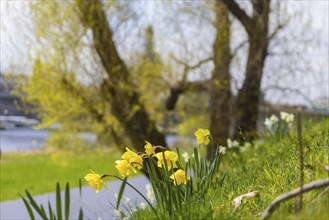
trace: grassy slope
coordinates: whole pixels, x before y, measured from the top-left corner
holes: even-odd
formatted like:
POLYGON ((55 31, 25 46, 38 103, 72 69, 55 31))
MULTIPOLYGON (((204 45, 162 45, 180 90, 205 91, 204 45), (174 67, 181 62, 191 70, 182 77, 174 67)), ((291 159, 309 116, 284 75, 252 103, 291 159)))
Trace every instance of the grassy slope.
MULTIPOLYGON (((256 144, 250 149, 240 153, 229 153, 225 155, 222 165, 222 171, 227 170, 228 174, 223 186, 221 187, 215 185, 209 191, 204 201, 197 200, 188 202, 184 207, 187 216, 193 216, 192 219, 259 219, 266 207, 278 196, 299 187, 299 158, 297 142, 297 137, 291 136, 281 140, 275 140, 275 138, 266 138, 264 142, 256 144), (258 196, 244 201, 241 206, 236 209, 232 207, 231 203, 233 199, 240 195, 250 192, 251 191, 258 191, 258 196)), ((304 172, 305 176, 305 184, 314 180, 328 177, 329 173, 324 170, 324 165, 329 163, 329 120, 325 120, 315 126, 306 122, 303 128, 303 136, 305 168, 304 172)), ((271 217, 271 219, 329 219, 329 189, 321 189, 304 194, 303 210, 300 214, 296 215, 294 211, 294 203, 296 200, 292 199, 285 202, 277 209, 271 217)), ((153 214, 150 210, 146 210, 135 213, 135 219, 148 219, 152 218, 153 214)))
MULTIPOLYGON (((78 186, 79 178, 83 178, 90 169, 99 173, 117 173, 117 172, 114 166, 114 161, 120 158, 120 152, 116 151, 93 151, 91 152, 83 152, 75 153, 69 152, 52 154, 40 153, 3 153, 1 160, 1 202, 4 201, 19 198, 17 194, 19 193, 23 195, 25 189, 28 189, 33 195, 47 192, 54 191, 56 182, 59 181, 63 187, 68 180, 71 186, 78 186)), ((81 183, 86 184, 84 180, 81 183)))
MULTIPOLYGON (((299 187, 299 156, 296 136, 292 135, 291 137, 278 141, 272 138, 267 139, 255 149, 244 152, 240 155, 234 154, 225 158, 229 174, 227 180, 223 189, 214 190, 211 198, 216 205, 216 218, 227 219, 251 219, 259 217, 268 204, 278 196, 299 187), (234 198, 250 191, 257 191, 259 196, 249 200, 236 210, 232 210, 230 203, 234 198), (221 208, 217 208, 223 205, 225 205, 221 208)), ((313 127, 309 124, 304 127, 303 137, 304 151, 305 156, 304 161, 305 167, 304 172, 305 176, 304 181, 306 183, 319 179, 328 177, 329 173, 324 170, 324 165, 329 163, 329 121, 327 120, 313 127)), ((277 219, 298 218, 303 219, 308 218, 329 219, 329 214, 327 209, 329 192, 323 189, 311 192, 304 195, 304 207, 303 212, 299 215, 294 215, 294 199, 290 200, 283 203, 279 209, 277 209, 271 219, 277 219), (322 196, 316 197, 322 192, 322 196)))

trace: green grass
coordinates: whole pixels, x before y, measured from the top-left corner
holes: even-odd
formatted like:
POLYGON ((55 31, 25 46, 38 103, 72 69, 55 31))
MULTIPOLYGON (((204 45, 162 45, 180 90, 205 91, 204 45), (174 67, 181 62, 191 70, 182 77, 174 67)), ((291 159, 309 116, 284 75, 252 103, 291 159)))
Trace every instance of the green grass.
POLYGON ((0 200, 1 202, 14 199, 19 199, 18 193, 19 194, 25 195, 24 189, 28 189, 33 195, 54 191, 56 182, 59 181, 62 186, 68 181, 72 187, 78 186, 80 177, 83 184, 88 184, 83 178, 90 169, 99 173, 113 173, 117 174, 114 161, 121 157, 121 152, 113 150, 102 150, 98 151, 68 152, 56 153, 37 153, 33 152, 25 153, 3 153, 1 159, 1 193, 0 200))
MULTIPOLYGON (((263 141, 259 141, 253 144, 253 146, 244 152, 229 152, 224 157, 221 166, 221 175, 224 170, 227 170, 227 176, 222 187, 215 184, 208 191, 204 199, 193 198, 182 207, 186 210, 186 216, 196 216, 195 219, 259 219, 267 206, 278 196, 299 187, 300 177, 300 168, 297 136, 295 131, 291 131, 289 136, 280 140, 273 137, 265 137, 263 141), (239 207, 235 209, 232 205, 232 200, 241 195, 252 191, 257 191, 258 195, 253 198, 245 199, 239 207)), ((304 184, 320 179, 329 177, 329 172, 325 171, 324 166, 329 164, 329 120, 327 119, 317 124, 305 122, 303 126, 304 164, 304 184)), ((299 198, 289 200, 282 203, 278 209, 274 212, 270 219, 329 219, 329 189, 322 188, 304 194, 303 207, 302 211, 297 215, 295 205, 299 198)), ((152 218, 152 214, 150 210, 138 210, 133 217, 133 219, 148 219, 152 218)))
MULTIPOLYGON (((232 154, 227 157, 223 166, 228 169, 228 177, 223 188, 212 194, 212 198, 217 205, 225 205, 215 216, 224 219, 249 219, 259 217, 267 206, 278 196, 299 187, 300 179, 300 169, 298 144, 296 134, 292 133, 290 137, 277 141, 273 138, 267 138, 263 144, 260 144, 256 147, 240 154, 232 154), (232 210, 230 203, 234 198, 250 191, 257 191, 260 196, 249 200, 243 205, 236 210, 232 210)), ((324 170, 324 166, 329 163, 329 121, 327 120, 315 126, 308 124, 304 126, 303 138, 304 152, 304 184, 315 180, 328 177, 328 172, 324 170)), ((304 195, 304 211, 299 215, 295 215, 294 199, 284 202, 279 209, 274 212, 272 219, 286 219, 297 218, 306 219, 314 216, 318 213, 318 219, 328 219, 328 215, 327 208, 323 209, 325 202, 328 206, 328 200, 329 192, 323 189, 311 192, 304 195), (318 197, 322 192, 323 194, 318 197)))
MULTIPOLYGON (((219 176, 226 170, 227 175, 223 185, 214 184, 203 197, 193 197, 182 206, 183 212, 187 214, 180 219, 190 219, 192 215, 194 219, 259 219, 266 207, 278 196, 299 187, 300 176, 299 171, 299 156, 296 132, 292 130, 287 137, 279 140, 273 137, 266 137, 261 141, 255 142, 251 148, 242 152, 229 152, 224 156, 221 164, 219 176), (258 191, 258 196, 244 200, 238 208, 233 208, 231 203, 234 198, 251 191, 258 191)), ((77 186, 79 178, 83 178, 90 168, 99 173, 117 173, 114 166, 114 161, 120 158, 121 152, 94 151, 90 152, 51 154, 39 154, 7 153, 2 155, 1 164, 1 201, 18 198, 17 193, 23 193, 25 189, 29 189, 33 195, 55 190, 55 183, 59 180, 62 186, 68 180, 72 186, 77 186)), ((328 178, 329 172, 324 170, 324 166, 329 164, 329 120, 323 120, 319 123, 303 123, 304 167, 305 183, 324 178, 328 178)), ((283 202, 279 208, 274 212, 270 219, 329 219, 329 189, 319 189, 304 194, 303 210, 299 214, 295 213, 295 205, 298 199, 293 199, 283 202)), ((151 219, 155 217, 150 209, 139 210, 132 215, 132 219, 151 219)))

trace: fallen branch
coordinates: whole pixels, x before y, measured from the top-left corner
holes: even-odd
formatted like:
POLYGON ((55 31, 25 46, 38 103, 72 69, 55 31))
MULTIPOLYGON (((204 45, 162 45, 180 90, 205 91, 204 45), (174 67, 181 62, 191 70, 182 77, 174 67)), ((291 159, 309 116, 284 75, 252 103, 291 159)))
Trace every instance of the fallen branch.
POLYGON ((276 198, 265 210, 261 218, 263 220, 267 219, 274 211, 279 205, 282 202, 291 198, 293 198, 299 195, 314 189, 316 189, 324 187, 329 186, 329 178, 325 179, 314 181, 305 185, 301 188, 300 187, 288 193, 282 195, 276 198))
POLYGON ((232 201, 232 206, 233 204, 234 208, 238 208, 241 204, 243 199, 246 198, 251 198, 256 196, 257 195, 257 191, 252 191, 254 192, 251 192, 241 195, 237 197, 232 201))

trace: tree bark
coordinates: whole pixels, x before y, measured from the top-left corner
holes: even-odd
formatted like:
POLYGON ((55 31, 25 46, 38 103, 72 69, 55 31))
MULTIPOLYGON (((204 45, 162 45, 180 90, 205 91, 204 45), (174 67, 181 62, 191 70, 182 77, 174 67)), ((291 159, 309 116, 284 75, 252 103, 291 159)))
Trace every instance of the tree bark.
POLYGON ((210 109, 210 129, 213 139, 214 144, 207 147, 207 156, 209 160, 214 155, 216 148, 216 144, 223 145, 225 146, 229 135, 232 113, 231 115, 232 96, 230 86, 231 77, 230 76, 230 65, 232 57, 230 50, 230 27, 229 12, 225 5, 221 2, 215 2, 215 9, 216 15, 215 26, 217 33, 213 47, 214 55, 214 70, 212 75, 210 91, 210 100, 211 104, 210 109))
POLYGON ((256 137, 257 137, 257 126, 258 112, 259 101, 261 93, 260 89, 263 72, 264 63, 266 55, 267 47, 267 39, 266 34, 264 38, 261 34, 255 37, 256 39, 252 37, 250 38, 249 43, 250 44, 247 63, 246 73, 246 77, 243 84, 242 88, 239 90, 237 98, 237 110, 236 121, 235 138, 244 141, 249 141, 256 137))
POLYGON ((268 31, 270 7, 270 0, 252 0, 253 14, 250 18, 247 13, 240 8, 236 1, 232 0, 220 0, 226 5, 230 11, 241 23, 244 27, 248 35, 249 49, 246 67, 245 79, 241 88, 238 93, 236 106, 237 108, 236 122, 235 127, 236 127, 234 137, 243 141, 247 141, 251 140, 257 136, 257 128, 258 108, 260 96, 260 88, 264 65, 267 54, 268 44, 268 31))
POLYGON ((78 8, 81 21, 85 27, 91 30, 93 36, 93 40, 95 48, 103 66, 108 76, 103 83, 102 90, 111 107, 111 111, 124 128, 126 133, 131 140, 135 149, 139 151, 144 151, 145 140, 149 140, 152 144, 165 146, 165 136, 155 127, 155 122, 151 120, 146 110, 144 105, 140 100, 140 96, 129 76, 129 72, 125 64, 119 55, 113 40, 113 34, 110 28, 105 14, 102 8, 103 4, 99 1, 76 1, 78 8))

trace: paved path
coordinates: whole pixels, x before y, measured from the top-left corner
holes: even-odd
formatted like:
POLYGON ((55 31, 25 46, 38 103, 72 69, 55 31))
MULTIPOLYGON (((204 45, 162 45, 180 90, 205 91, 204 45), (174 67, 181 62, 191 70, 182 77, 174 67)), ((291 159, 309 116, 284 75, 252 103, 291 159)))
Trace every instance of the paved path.
MULTIPOLYGON (((102 189, 97 195, 95 192, 90 186, 84 186, 82 189, 82 200, 80 200, 79 191, 78 187, 71 189, 71 208, 70 219, 72 220, 77 219, 80 206, 82 204, 84 215, 84 219, 120 219, 120 217, 115 217, 115 209, 112 207, 116 205, 115 195, 119 190, 121 185, 121 181, 110 181, 112 182, 107 182, 108 190, 102 189)), ((30 218, 21 199, 12 201, 0 203, 0 220, 26 220, 30 218)), ((140 206, 141 201, 145 203, 142 197, 127 185, 126 186, 122 200, 120 210, 126 213, 128 212, 124 207, 135 207, 135 205, 140 206), (126 198, 130 199, 129 203, 126 198)), ((138 176, 127 181, 134 186, 144 195, 146 195, 145 185, 149 183, 147 178, 143 176, 138 176)), ((48 200, 55 208, 55 193, 50 193, 46 194, 40 195, 34 197, 38 204, 43 204, 44 207, 48 207, 48 200)), ((62 201, 64 197, 64 192, 62 192, 62 201)), ((41 218, 36 214, 37 219, 41 218)))

